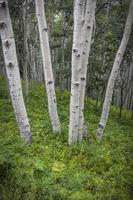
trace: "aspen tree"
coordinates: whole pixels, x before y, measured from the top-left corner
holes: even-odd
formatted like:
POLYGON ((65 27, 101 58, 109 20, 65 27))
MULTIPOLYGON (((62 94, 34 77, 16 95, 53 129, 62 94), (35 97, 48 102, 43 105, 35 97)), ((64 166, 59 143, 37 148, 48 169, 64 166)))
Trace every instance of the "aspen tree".
POLYGON ((24 45, 23 43, 24 47, 23 54, 24 54, 23 65, 23 70, 24 86, 24 90, 23 92, 25 97, 28 96, 28 63, 29 53, 28 46, 27 42, 28 44, 28 39, 29 33, 28 26, 27 11, 28 1, 26 0, 24 0, 23 5, 22 12, 23 10, 23 24, 24 40, 24 45))
POLYGON ((102 138, 104 130, 105 129, 109 114, 109 112, 111 104, 114 87, 118 72, 126 49, 130 35, 133 21, 133 0, 131 0, 129 8, 129 10, 127 18, 123 35, 122 40, 116 55, 112 69, 111 73, 107 86, 105 97, 102 110, 101 118, 99 124, 99 126, 96 132, 97 139, 100 141, 102 138))
POLYGON ((86 5, 85 17, 84 26, 82 34, 82 43, 83 41, 82 50, 81 64, 80 81, 80 92, 79 109, 79 141, 81 141, 83 136, 84 128, 84 112, 83 114, 84 108, 85 91, 86 85, 86 80, 87 68, 89 55, 91 47, 92 38, 93 28, 95 17, 96 0, 87 0, 86 5))
POLYGON ((38 23, 38 27, 40 39, 41 53, 42 53, 43 67, 45 78, 45 84, 47 93, 48 101, 48 105, 49 115, 51 120, 53 131, 54 132, 60 132, 60 124, 58 115, 57 110, 56 96, 55 94, 54 81, 52 67, 50 51, 48 34, 48 30, 46 20, 44 5, 44 1, 42 0, 35 0, 36 10, 36 14, 38 23))
POLYGON ((82 30, 84 22, 84 16, 85 0, 75 0, 74 3, 74 27, 73 36, 72 55, 72 69, 71 88, 70 107, 70 115, 69 130, 69 134, 68 143, 71 144, 75 142, 77 142, 78 137, 79 125, 79 104, 80 86, 80 80, 81 62, 81 58, 82 40, 82 30))
POLYGON ((12 27, 12 25, 10 17, 8 5, 8 1, 6 0, 0 0, 0 32, 2 43, 3 50, 5 63, 6 70, 9 87, 11 98, 16 118, 20 131, 22 137, 27 143, 31 143, 31 136, 30 127, 28 119, 24 102, 23 97, 21 83, 19 71, 18 61, 17 59, 15 42, 14 35, 12 27))

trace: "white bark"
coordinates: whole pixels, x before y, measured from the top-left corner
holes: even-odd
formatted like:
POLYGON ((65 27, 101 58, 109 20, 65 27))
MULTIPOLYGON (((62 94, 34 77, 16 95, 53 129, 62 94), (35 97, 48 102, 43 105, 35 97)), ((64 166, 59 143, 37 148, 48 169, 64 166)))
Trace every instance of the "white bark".
POLYGON ((68 143, 71 144, 77 141, 78 137, 79 125, 79 106, 80 84, 80 80, 81 62, 81 56, 82 38, 82 29, 84 21, 84 12, 85 0, 75 0, 74 5, 74 28, 73 37, 72 56, 72 72, 71 89, 70 108, 70 115, 69 134, 68 143))
POLYGON ((54 132, 60 132, 60 126, 59 119, 57 111, 56 96, 55 94, 54 81, 52 69, 51 58, 50 52, 48 35, 48 31, 45 14, 44 7, 44 1, 42 0, 35 0, 36 8, 36 13, 38 24, 39 33, 40 39, 40 43, 42 56, 43 62, 43 68, 45 76, 45 82, 47 94, 48 100, 48 105, 49 113, 52 125, 53 131, 54 132))
POLYGON ((95 16, 96 0, 87 0, 86 5, 85 19, 83 31, 82 38, 83 45, 82 49, 81 66, 80 84, 80 94, 79 111, 79 137, 79 141, 82 141, 84 125, 84 113, 83 115, 84 107, 85 90, 86 86, 86 79, 88 60, 89 55, 91 46, 91 42, 93 30, 93 28, 95 16))
POLYGON ((113 92, 114 87, 118 72, 119 69, 123 58, 124 53, 126 49, 128 42, 131 31, 131 29, 133 21, 133 0, 131 0, 130 6, 129 7, 129 11, 126 22, 124 31, 122 40, 116 55, 115 59, 111 73, 108 83, 106 91, 105 98, 103 106, 101 118, 99 124, 99 128, 98 128, 96 133, 98 141, 99 140, 101 140, 103 135, 103 132, 105 128, 108 118, 110 108, 113 92))
POLYGON ((28 26, 27 12, 26 8, 27 10, 27 0, 24 0, 23 5, 23 24, 24 40, 24 49, 23 53, 24 53, 23 71, 24 87, 24 96, 27 97, 28 95, 28 62, 29 54, 27 42, 29 33, 28 26))
POLYGON ((35 52, 34 48, 32 44, 30 44, 29 47, 30 51, 30 55, 31 69, 30 68, 31 74, 31 79, 36 82, 37 82, 37 73, 35 59, 35 52))
MULTIPOLYGON (((35 59, 34 57, 35 61, 37 75, 37 79, 39 83, 43 83, 44 82, 43 79, 43 67, 41 53, 40 48, 39 50, 37 46, 34 46, 35 55, 34 53, 34 55, 35 59)), ((35 44, 37 44, 39 39, 39 34, 37 25, 35 25, 35 44)), ((36 20, 36 18, 34 19, 36 20)), ((36 21, 34 22, 36 23, 36 21)))
POLYGON ((16 118, 20 131, 22 137, 27 143, 31 143, 31 137, 30 128, 26 111, 22 93, 21 82, 20 78, 19 69, 17 58, 16 51, 14 36, 8 7, 8 3, 7 0, 6 1, 0 0, 0 33, 2 41, 2 44, 4 55, 6 70, 8 81, 10 93, 14 110, 16 118))

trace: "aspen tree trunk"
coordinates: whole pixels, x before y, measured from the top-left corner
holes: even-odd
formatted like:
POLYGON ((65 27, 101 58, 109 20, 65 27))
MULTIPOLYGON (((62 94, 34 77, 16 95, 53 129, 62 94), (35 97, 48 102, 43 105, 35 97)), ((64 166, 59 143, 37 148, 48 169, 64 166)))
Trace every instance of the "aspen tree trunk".
POLYGON ((35 59, 35 63, 37 75, 37 79, 39 83, 43 83, 43 67, 41 54, 41 50, 37 48, 37 46, 39 38, 38 28, 36 24, 36 17, 35 20, 35 28, 34 26, 35 30, 35 42, 34 47, 35 55, 34 53, 35 58, 33 59, 35 59))
POLYGON ((131 29, 133 21, 133 0, 131 0, 129 8, 129 12, 127 18, 124 31, 122 40, 116 55, 115 59, 111 73, 108 83, 106 91, 105 98, 103 106, 101 118, 99 124, 99 126, 96 132, 97 139, 100 141, 102 138, 103 134, 108 118, 110 108, 113 92, 114 87, 118 72, 119 69, 123 58, 124 53, 126 49, 129 38, 131 31, 131 29))
POLYGON ((49 43, 48 38, 48 31, 47 27, 45 14, 44 7, 44 1, 42 0, 37 0, 35 1, 36 5, 36 13, 38 24, 39 33, 40 39, 40 43, 42 56, 43 62, 43 68, 45 76, 45 82, 47 94, 48 100, 48 105, 49 113, 52 125, 53 131, 54 132, 60 132, 60 124, 58 115, 57 110, 56 98, 54 85, 54 81, 52 69, 51 59, 49 43))
POLYGON ((70 108, 70 117, 69 132, 69 136, 68 141, 69 145, 70 145, 75 142, 77 142, 78 137, 79 125, 79 104, 80 86, 80 80, 81 62, 81 56, 82 38, 82 29, 84 21, 84 14, 85 0, 75 0, 74 5, 74 28, 73 37, 72 56, 72 72, 71 89, 70 108))
POLYGON ((96 0, 87 0, 86 5, 85 19, 83 31, 82 36, 83 45, 82 49, 81 66, 80 84, 80 93, 79 110, 79 135, 78 137, 79 141, 83 141, 82 140, 84 129, 84 112, 83 114, 84 108, 84 103, 85 93, 86 83, 86 79, 88 60, 89 55, 91 46, 91 42, 93 30, 93 27, 95 16, 96 0))
POLYGON ((0 33, 2 41, 2 44, 5 62, 7 76, 9 87, 11 97, 14 110, 16 118, 20 131, 22 137, 27 143, 31 143, 31 137, 30 128, 27 115, 25 106, 22 93, 21 81, 20 79, 19 68, 17 59, 15 43, 10 16, 8 7, 8 3, 7 0, 6 1, 0 0, 0 33))
POLYGON ((60 69, 60 87, 63 92, 65 88, 65 70, 66 66, 65 59, 65 54, 66 40, 67 40, 65 36, 65 32, 67 24, 66 19, 66 12, 64 11, 62 11, 62 26, 61 24, 62 31, 64 35, 63 37, 62 35, 61 42, 61 49, 60 47, 61 55, 61 59, 60 66, 61 64, 60 69))
POLYGON ((125 93, 126 99, 126 103, 125 107, 130 110, 131 108, 132 101, 133 87, 133 52, 132 50, 131 54, 129 66, 128 75, 127 80, 128 78, 127 90, 125 91, 126 95, 125 93), (127 93, 128 90, 128 95, 127 93))
POLYGON ((29 55, 27 54, 29 54, 27 41, 28 39, 29 32, 28 27, 27 12, 27 0, 24 0, 23 7, 23 24, 24 40, 24 47, 23 51, 24 55, 23 54, 24 59, 23 66, 23 72, 24 86, 24 90, 23 90, 25 98, 27 95, 28 97, 28 61, 29 55))
POLYGON ((36 55, 35 59, 36 63, 37 74, 39 82, 40 83, 44 83, 44 78, 43 69, 43 65, 41 53, 40 50, 38 53, 36 48, 35 47, 35 57, 36 55))
POLYGON ((29 44, 30 53, 30 57, 31 69, 30 68, 31 73, 31 77, 33 80, 33 81, 37 82, 37 73, 36 69, 35 56, 35 50, 32 44, 29 44))

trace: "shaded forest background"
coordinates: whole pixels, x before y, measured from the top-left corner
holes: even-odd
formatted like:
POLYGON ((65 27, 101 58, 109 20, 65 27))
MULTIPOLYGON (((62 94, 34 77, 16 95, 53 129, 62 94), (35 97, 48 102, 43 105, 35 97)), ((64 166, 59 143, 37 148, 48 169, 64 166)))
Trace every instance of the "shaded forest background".
MULTIPOLYGON (((89 69, 87 75, 87 79, 86 95, 96 100, 98 105, 98 101, 102 107, 102 105, 110 72, 112 68, 113 62, 122 37, 126 19, 128 11, 129 1, 125 0, 119 1, 113 0, 107 1, 97 1, 96 16, 91 52, 89 60, 89 69)), ((11 0, 9 3, 12 20, 15 36, 21 76, 25 81, 24 94, 27 95, 27 77, 29 81, 29 87, 33 87, 34 84, 39 83, 43 83, 44 79, 42 67, 42 61, 41 56, 37 23, 35 13, 35 6, 33 1, 27 1, 26 4, 22 1, 15 1, 11 0)), ((54 74, 55 86, 61 88, 61 90, 70 90, 71 82, 71 52, 72 46, 73 24, 73 1, 45 1, 47 19, 49 36, 53 70, 54 74)), ((121 108, 120 113, 122 108, 126 108, 132 111, 133 105, 133 65, 133 55, 132 50, 133 38, 132 33, 130 39, 119 73, 115 86, 112 103, 114 105, 121 108)), ((5 75, 4 68, 4 63, 2 55, 0 55, 1 63, 0 73, 5 75)))

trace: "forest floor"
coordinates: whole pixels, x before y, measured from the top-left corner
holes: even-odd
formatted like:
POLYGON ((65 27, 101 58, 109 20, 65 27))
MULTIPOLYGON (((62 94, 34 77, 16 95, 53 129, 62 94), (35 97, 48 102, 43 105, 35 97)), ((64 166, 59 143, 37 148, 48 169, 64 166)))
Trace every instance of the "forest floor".
POLYGON ((89 99, 86 100, 85 107, 85 119, 89 131, 88 135, 82 143, 69 147, 67 144, 67 137, 69 121, 69 94, 66 90, 63 94, 57 89, 57 99, 60 119, 62 126, 62 131, 61 135, 53 135, 48 115, 47 99, 43 86, 37 86, 30 92, 26 103, 28 114, 30 121, 33 138, 33 144, 30 146, 24 144, 20 137, 16 123, 10 99, 5 91, 5 86, 3 82, 0 82, 0 195, 5 200, 133 200, 133 120, 131 120, 131 113, 123 111, 122 118, 118 118, 118 111, 116 108, 112 107, 109 120, 102 143, 98 144, 95 138, 95 132, 100 117, 100 113, 95 107, 95 102, 89 99))

